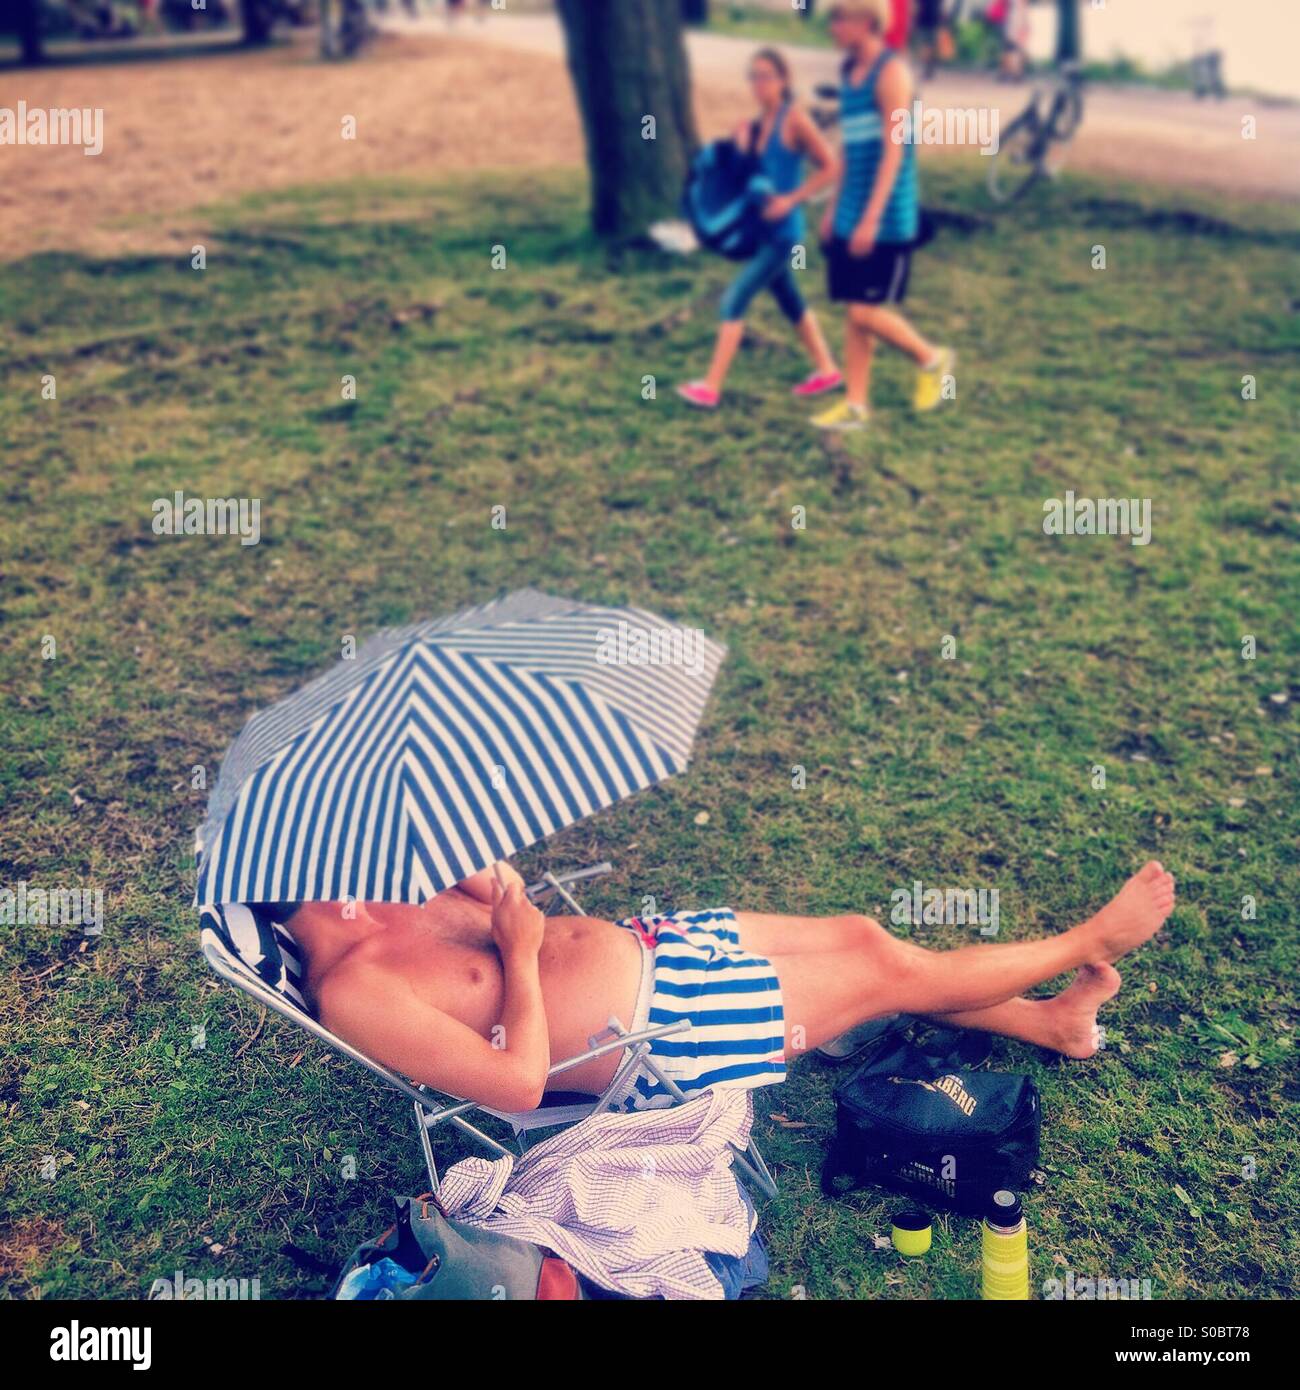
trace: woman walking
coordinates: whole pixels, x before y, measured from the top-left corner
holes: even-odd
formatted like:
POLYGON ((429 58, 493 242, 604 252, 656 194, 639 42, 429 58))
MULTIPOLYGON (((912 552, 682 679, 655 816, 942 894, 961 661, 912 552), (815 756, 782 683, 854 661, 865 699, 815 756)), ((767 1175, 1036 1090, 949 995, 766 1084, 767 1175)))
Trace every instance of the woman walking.
POLYGON ((720 324, 707 376, 676 387, 679 395, 691 405, 709 410, 717 406, 730 368, 743 337, 745 315, 753 299, 765 288, 772 294, 783 314, 795 328, 812 363, 812 373, 793 390, 797 396, 813 396, 840 386, 842 380, 813 312, 806 306, 795 281, 791 255, 805 236, 802 204, 837 178, 839 168, 831 149, 807 112, 792 99, 788 66, 779 52, 764 48, 750 62, 749 79, 759 106, 756 120, 736 132, 736 143, 756 154, 775 192, 762 211, 766 231, 759 249, 725 292, 720 305, 720 324), (805 155, 816 168, 806 180, 802 176, 805 155))

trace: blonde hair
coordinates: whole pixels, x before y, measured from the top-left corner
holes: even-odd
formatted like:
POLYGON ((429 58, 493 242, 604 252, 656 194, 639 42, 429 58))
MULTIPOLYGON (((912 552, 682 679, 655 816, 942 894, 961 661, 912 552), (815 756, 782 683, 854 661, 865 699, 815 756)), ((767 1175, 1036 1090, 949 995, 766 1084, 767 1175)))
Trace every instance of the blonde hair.
POLYGON ((884 33, 889 27, 893 18, 890 0, 835 0, 830 8, 833 15, 837 12, 849 17, 860 17, 872 20, 877 33, 884 33))

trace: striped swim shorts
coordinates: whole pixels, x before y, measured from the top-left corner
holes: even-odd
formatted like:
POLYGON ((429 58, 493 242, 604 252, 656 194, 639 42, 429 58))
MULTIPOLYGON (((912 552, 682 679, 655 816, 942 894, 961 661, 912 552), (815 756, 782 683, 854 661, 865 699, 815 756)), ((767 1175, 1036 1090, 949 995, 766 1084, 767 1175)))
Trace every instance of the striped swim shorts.
MULTIPOLYGON (((751 1088, 781 1082, 785 1077, 783 1001, 779 981, 769 960, 743 950, 737 933, 735 913, 729 908, 624 919, 615 924, 636 934, 643 947, 641 986, 632 1030, 686 1019, 691 1029, 652 1042, 649 1059, 688 1097, 714 1087, 751 1088)), ((652 1074, 644 1070, 625 1096, 613 1098, 613 1105, 629 1111, 664 1107, 674 1102, 669 1090, 652 1074)))

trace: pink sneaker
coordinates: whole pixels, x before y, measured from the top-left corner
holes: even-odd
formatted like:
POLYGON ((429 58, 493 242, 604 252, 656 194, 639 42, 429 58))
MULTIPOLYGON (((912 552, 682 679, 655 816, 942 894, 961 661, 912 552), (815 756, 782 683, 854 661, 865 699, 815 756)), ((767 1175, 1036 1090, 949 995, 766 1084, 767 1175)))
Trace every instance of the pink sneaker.
POLYGON ((717 407, 720 399, 719 393, 701 382, 690 382, 676 387, 677 394, 690 405, 703 409, 713 409, 717 407))
POLYGON ((829 372, 814 373, 793 388, 793 394, 797 397, 810 397, 819 395, 838 388, 843 384, 843 377, 837 369, 829 372))

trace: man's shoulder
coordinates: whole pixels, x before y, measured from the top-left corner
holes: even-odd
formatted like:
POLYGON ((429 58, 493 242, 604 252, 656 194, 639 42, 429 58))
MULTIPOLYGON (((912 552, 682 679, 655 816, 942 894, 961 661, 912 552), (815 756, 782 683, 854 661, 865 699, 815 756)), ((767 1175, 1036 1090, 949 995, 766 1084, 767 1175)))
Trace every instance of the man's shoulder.
POLYGON ((314 992, 318 1011, 323 1017, 326 1012, 366 1002, 373 993, 405 978, 386 933, 381 933, 360 942, 333 964, 325 975, 315 983, 314 992))

